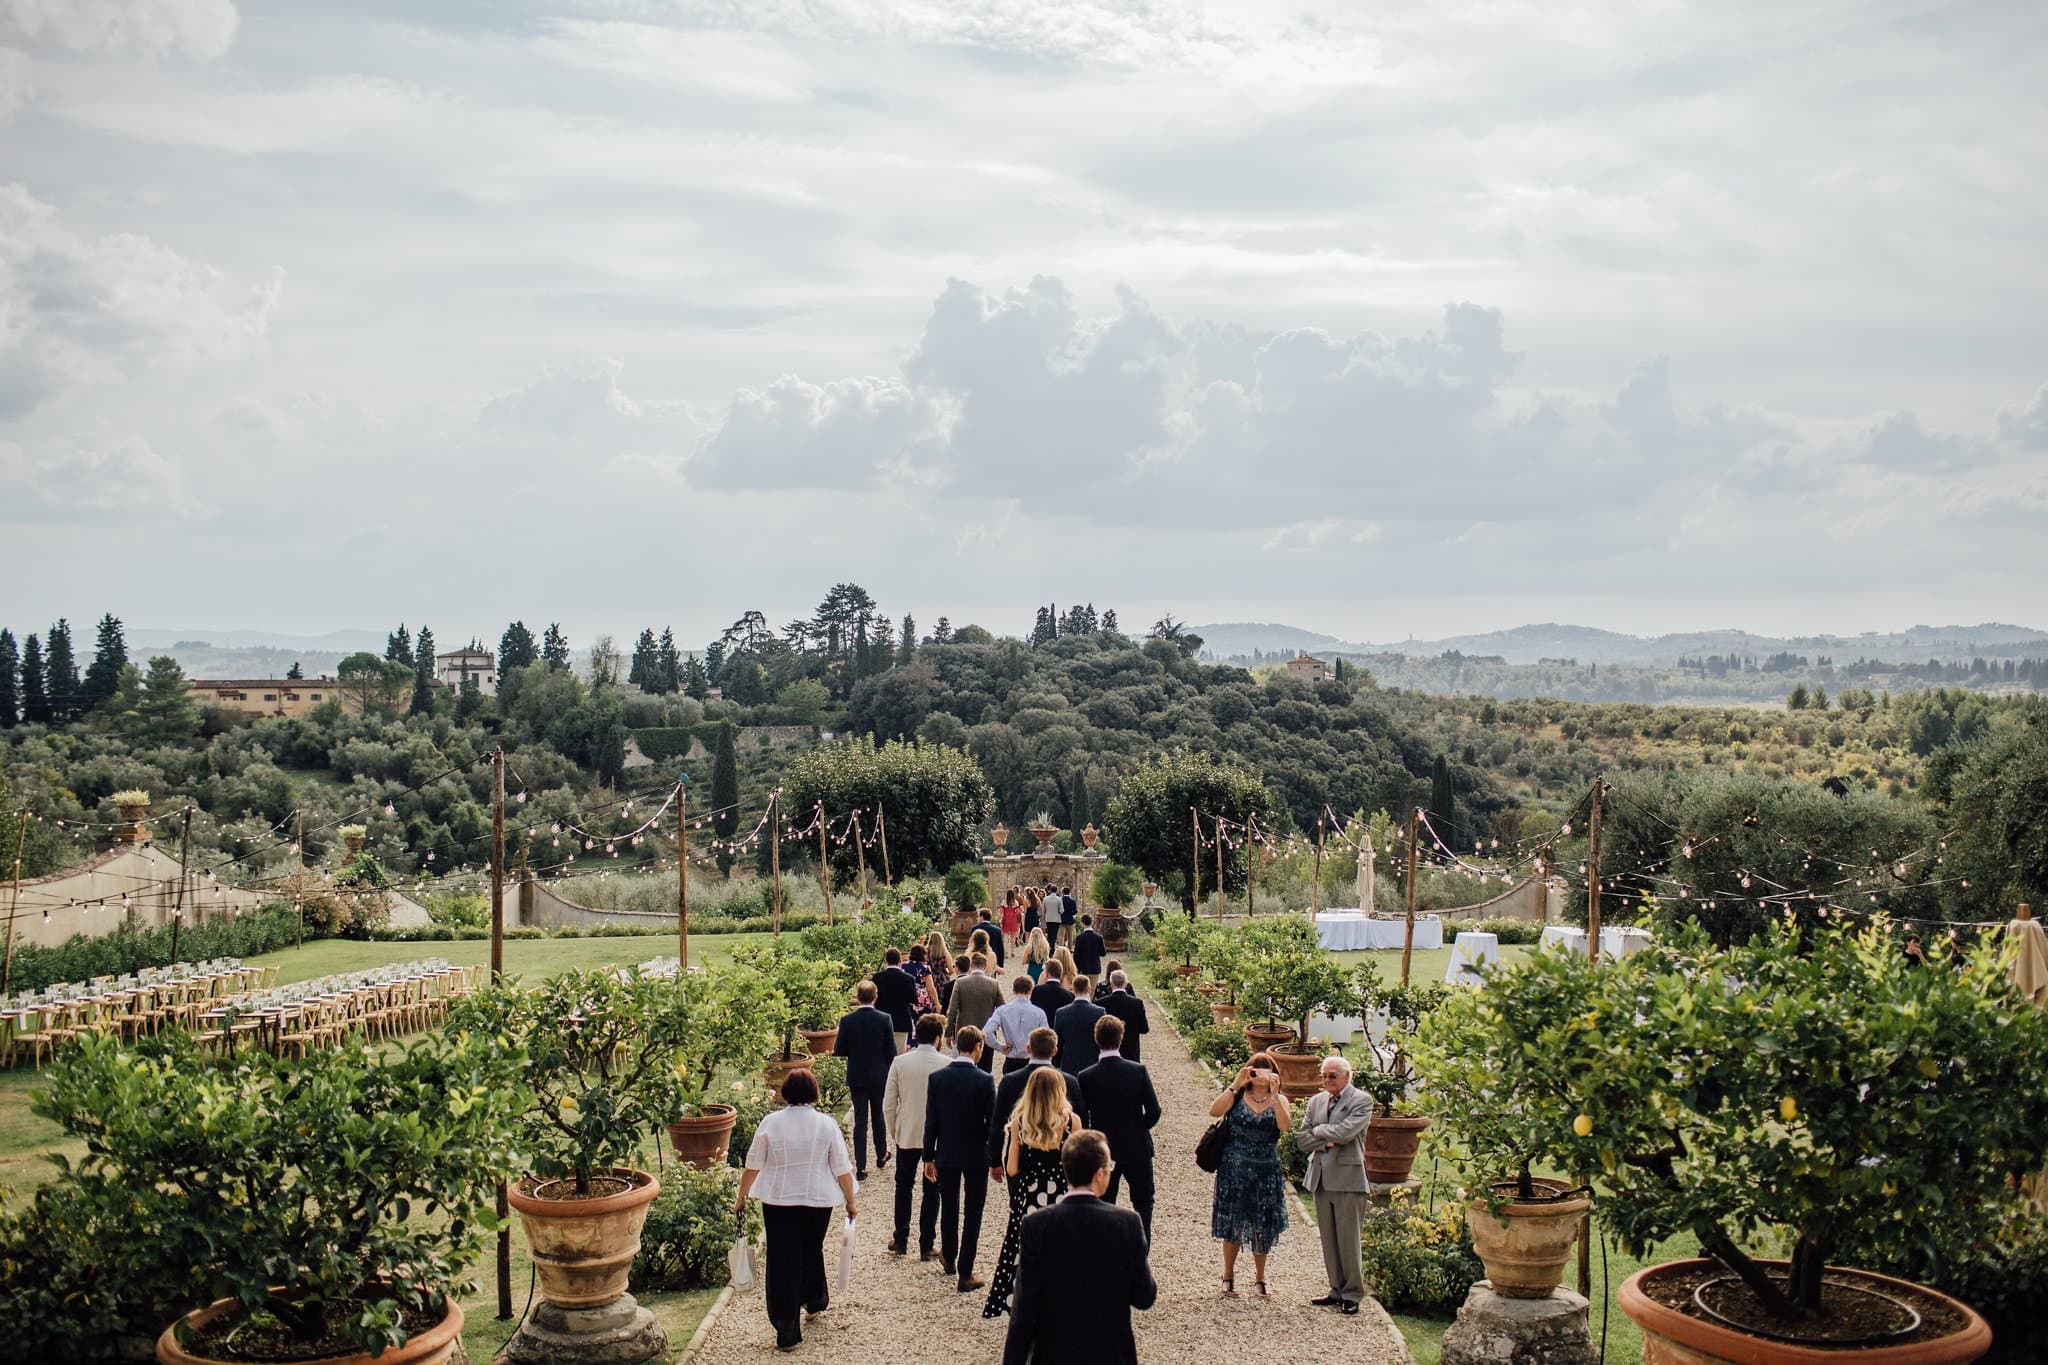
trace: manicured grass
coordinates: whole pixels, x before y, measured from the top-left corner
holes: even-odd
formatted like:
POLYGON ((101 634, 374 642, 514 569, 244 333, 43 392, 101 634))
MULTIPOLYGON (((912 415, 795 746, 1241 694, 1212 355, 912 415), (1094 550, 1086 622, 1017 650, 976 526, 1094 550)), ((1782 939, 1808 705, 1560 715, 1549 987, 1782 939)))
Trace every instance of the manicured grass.
POLYGON ((33 1115, 30 1110, 30 1093, 41 1085, 43 1079, 33 1068, 25 1067, 0 1073, 0 1201, 8 1201, 26 1194, 52 1177, 56 1169, 42 1157, 58 1152, 74 1159, 84 1154, 84 1143, 66 1140, 57 1124, 33 1115))

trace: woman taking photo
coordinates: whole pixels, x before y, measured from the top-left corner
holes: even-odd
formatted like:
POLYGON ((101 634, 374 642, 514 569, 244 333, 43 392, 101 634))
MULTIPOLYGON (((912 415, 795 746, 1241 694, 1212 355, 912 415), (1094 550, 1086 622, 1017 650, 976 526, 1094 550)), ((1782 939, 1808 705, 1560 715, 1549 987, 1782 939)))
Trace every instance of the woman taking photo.
POLYGON ((1065 1076, 1052 1066, 1033 1066, 1023 1094, 1006 1125, 1006 1170, 1010 1204, 1008 1224, 982 1316, 991 1319, 1008 1312, 1016 1277, 1023 1221, 1028 1214, 1057 1202, 1067 1189, 1060 1152, 1067 1137, 1080 1130, 1080 1121, 1068 1102, 1065 1076))
POLYGON ((800 1313, 816 1316, 830 1305, 823 1248, 833 1209, 843 1203, 848 1219, 855 1217, 855 1182, 844 1136, 837 1121, 817 1110, 818 1086, 808 1070, 795 1070, 785 1079, 780 1092, 786 1107, 762 1118, 750 1143, 734 1209, 742 1218, 750 1193, 762 1200, 766 1248, 765 1305, 781 1351, 792 1351, 802 1340, 800 1313))
POLYGON ((1277 1067, 1269 1053, 1256 1053, 1211 1108, 1210 1117, 1227 1119, 1228 1141, 1217 1173, 1212 1210, 1212 1236, 1223 1241, 1223 1296, 1235 1298, 1234 1271, 1240 1247, 1248 1247, 1253 1254, 1258 1295, 1268 1297, 1265 1275, 1268 1252, 1287 1225, 1286 1196, 1277 1147, 1281 1136, 1291 1130, 1291 1110, 1280 1089, 1277 1067))

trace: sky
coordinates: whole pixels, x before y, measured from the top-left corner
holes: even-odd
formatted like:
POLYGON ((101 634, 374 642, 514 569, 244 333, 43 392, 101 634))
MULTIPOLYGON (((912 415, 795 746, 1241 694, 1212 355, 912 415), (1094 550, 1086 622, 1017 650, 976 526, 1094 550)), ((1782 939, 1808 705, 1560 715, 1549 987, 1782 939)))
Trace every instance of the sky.
POLYGON ((2048 624, 2048 8, 2032 2, 1443 0, 1427 5, 1105 0, 0 0, 0 621, 22 635, 54 618, 303 633, 429 620, 442 638, 560 619, 574 639, 668 623, 693 644, 753 607, 777 622, 808 613, 834 581, 858 581, 889 611, 1024 632, 1038 602, 1116 607, 1127 630, 1155 619, 1280 621, 1365 641, 1564 621, 1646 633, 1722 626, 1791 633, 1992 620, 2048 624))

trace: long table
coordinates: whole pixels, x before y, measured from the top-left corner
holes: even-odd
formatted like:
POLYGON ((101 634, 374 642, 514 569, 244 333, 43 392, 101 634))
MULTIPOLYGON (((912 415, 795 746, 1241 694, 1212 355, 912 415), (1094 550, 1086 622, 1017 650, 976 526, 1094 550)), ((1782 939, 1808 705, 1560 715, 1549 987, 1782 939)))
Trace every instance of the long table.
MULTIPOLYGON (((1358 910, 1337 909, 1317 914, 1315 920, 1319 943, 1326 949, 1344 951, 1367 949, 1402 949, 1406 930, 1404 918, 1376 918, 1367 916, 1358 910)), ((1435 916, 1417 915, 1415 922, 1413 947, 1420 950, 1437 949, 1444 945, 1442 922, 1435 916)))
MULTIPOLYGON (((1649 946, 1652 937, 1649 931, 1633 927, 1603 927, 1601 934, 1601 951, 1604 956, 1618 959, 1633 955, 1649 946)), ((1575 926, 1551 925, 1543 930, 1539 943, 1539 951, 1552 950, 1585 955, 1587 951, 1586 929, 1575 926)))

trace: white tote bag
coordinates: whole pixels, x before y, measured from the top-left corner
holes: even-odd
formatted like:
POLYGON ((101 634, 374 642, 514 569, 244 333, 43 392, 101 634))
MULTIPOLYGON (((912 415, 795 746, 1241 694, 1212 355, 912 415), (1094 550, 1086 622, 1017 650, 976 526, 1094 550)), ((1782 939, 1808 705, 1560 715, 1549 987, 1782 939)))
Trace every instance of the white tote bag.
POLYGON ((854 1254, 855 1238, 855 1219, 850 1217, 844 1220, 842 1233, 836 1290, 842 1296, 849 1291, 854 1254))
POLYGON ((729 1250, 728 1257, 731 1284, 734 1289, 742 1291, 752 1290, 758 1284, 755 1249, 744 1235, 736 1239, 729 1250))

